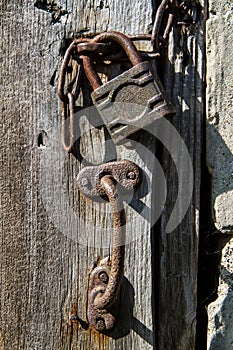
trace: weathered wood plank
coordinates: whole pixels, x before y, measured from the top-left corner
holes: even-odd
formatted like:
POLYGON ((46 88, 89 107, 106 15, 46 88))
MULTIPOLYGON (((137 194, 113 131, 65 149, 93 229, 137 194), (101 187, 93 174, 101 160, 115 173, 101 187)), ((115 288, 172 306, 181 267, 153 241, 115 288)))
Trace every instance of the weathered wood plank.
MULTIPOLYGON (((107 1, 60 1, 57 5, 48 1, 1 1, 2 73, 1 163, 2 169, 0 182, 2 187, 1 205, 2 209, 1 228, 1 298, 0 327, 3 349, 48 349, 151 349, 156 347, 154 338, 160 349, 194 349, 196 292, 198 212, 202 110, 203 43, 201 34, 197 35, 199 27, 192 27, 180 36, 180 29, 175 31, 169 50, 169 59, 165 65, 165 86, 178 111, 174 124, 186 142, 194 163, 195 185, 192 204, 182 224, 170 234, 165 234, 165 227, 176 197, 177 187, 175 169, 167 153, 161 158, 168 184, 168 195, 159 230, 151 233, 151 206, 157 205, 158 190, 155 173, 162 171, 157 161, 153 159, 156 151, 156 138, 142 132, 133 150, 128 144, 114 148, 112 143, 106 142, 103 130, 89 130, 87 121, 83 118, 82 123, 81 151, 84 158, 95 165, 104 161, 104 148, 108 148, 107 159, 115 156, 132 160, 144 169, 149 184, 144 183, 141 190, 145 211, 140 213, 141 204, 137 201, 130 206, 126 204, 127 222, 127 235, 130 239, 126 247, 123 315, 114 336, 110 338, 83 329, 80 324, 71 326, 69 320, 72 304, 76 306, 78 316, 85 321, 86 295, 89 273, 98 257, 108 256, 110 250, 111 234, 111 214, 108 205, 94 203, 81 197, 75 187, 75 180, 79 171, 85 164, 63 152, 60 139, 60 109, 56 91, 58 71, 61 61, 59 51, 64 38, 71 37, 83 30, 91 33, 114 29, 130 34, 147 32, 152 19, 153 2, 107 1), (184 50, 190 59, 187 65, 180 57, 184 50), (157 304, 158 314, 156 325, 154 316, 153 304, 157 304), (161 249, 154 249, 161 238, 161 249), (157 275, 159 285, 155 285, 154 280, 157 275)), ((202 29, 203 21, 197 22, 202 29)))
POLYGON ((170 44, 168 48, 168 58, 164 64, 165 70, 165 87, 168 95, 175 105, 177 112, 176 116, 172 119, 172 123, 184 141, 191 158, 194 177, 193 183, 189 172, 187 159, 183 151, 177 147, 177 143, 174 137, 170 137, 170 147, 177 156, 177 161, 172 160, 171 155, 165 148, 161 157, 164 171, 168 182, 168 193, 165 208, 162 214, 160 227, 161 235, 159 254, 160 258, 159 278, 158 315, 158 349, 195 349, 196 321, 196 302, 198 258, 199 211, 201 172, 202 130, 204 109, 205 77, 205 49, 204 38, 205 2, 201 1, 196 9, 196 24, 186 27, 176 26, 170 36, 170 44), (193 195, 188 211, 179 225, 169 232, 167 228, 167 224, 177 199, 177 192, 179 188, 183 191, 184 200, 179 203, 178 216, 184 212, 185 198, 193 184, 193 195))
MULTIPOLYGON (((127 245, 125 267, 125 302, 129 315, 116 335, 118 339, 108 338, 82 329, 80 325, 72 327, 68 325, 67 318, 71 312, 72 304, 76 304, 78 316, 85 320, 86 293, 89 273, 98 257, 109 255, 109 238, 111 234, 111 215, 108 206, 99 205, 80 197, 75 188, 75 179, 81 166, 77 159, 66 154, 61 148, 60 135, 60 109, 56 93, 57 73, 61 60, 59 51, 63 37, 70 37, 79 30, 86 29, 92 32, 110 29, 118 29, 129 33, 144 32, 151 16, 151 6, 144 1, 137 4, 91 1, 61 1, 58 5, 68 13, 63 14, 59 22, 55 21, 59 8, 49 7, 49 2, 37 1, 2 1, 2 47, 3 51, 2 84, 3 96, 1 128, 2 136, 1 163, 4 176, 0 179, 3 187, 2 206, 3 211, 1 245, 1 328, 4 349, 104 349, 135 348, 152 349, 152 330, 151 283, 152 279, 150 265, 151 254, 149 217, 145 219, 127 205, 128 235, 134 237, 135 227, 139 228, 138 240, 127 245), (103 249, 99 242, 108 237, 103 249), (142 10, 146 13, 142 22, 142 10)), ((89 161, 97 164, 103 161, 104 153, 104 132, 95 130, 83 137, 82 150, 84 157, 89 161)), ((148 155, 142 157, 135 151, 122 146, 117 149, 118 157, 131 159, 144 168, 151 179, 148 155)), ((150 208, 150 192, 145 202, 150 208)), ((83 127, 87 129, 87 123, 83 122, 83 127)), ((145 145, 151 140, 144 140, 145 145)))

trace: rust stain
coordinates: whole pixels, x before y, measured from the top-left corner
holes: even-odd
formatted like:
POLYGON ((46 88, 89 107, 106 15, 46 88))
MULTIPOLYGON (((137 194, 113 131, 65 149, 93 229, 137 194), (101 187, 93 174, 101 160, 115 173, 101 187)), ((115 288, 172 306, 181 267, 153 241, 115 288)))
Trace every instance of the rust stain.
MULTIPOLYGON (((77 332, 84 331, 88 340, 89 338, 90 340, 89 347, 90 345, 92 350, 106 350, 110 349, 110 338, 106 335, 100 333, 93 328, 89 327, 88 329, 84 330, 83 326, 81 324, 79 319, 75 319, 70 322, 70 331, 69 336, 73 336, 75 330, 77 332)), ((77 309, 76 304, 72 304, 71 310, 71 314, 73 315, 77 315, 77 309)), ((0 350, 4 350, 2 349, 0 348, 0 350)))
POLYGON ((97 330, 92 329, 90 332, 91 338, 91 345, 93 346, 93 350, 106 350, 110 348, 109 345, 110 345, 109 338, 109 337, 96 331, 97 330))

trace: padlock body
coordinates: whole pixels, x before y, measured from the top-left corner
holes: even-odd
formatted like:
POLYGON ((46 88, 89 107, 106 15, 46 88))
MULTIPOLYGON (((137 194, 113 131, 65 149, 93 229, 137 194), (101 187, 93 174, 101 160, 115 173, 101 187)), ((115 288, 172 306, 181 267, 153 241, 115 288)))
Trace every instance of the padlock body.
POLYGON ((135 66, 93 91, 92 96, 93 103, 97 108, 111 136, 117 144, 121 142, 139 130, 148 127, 156 120, 163 117, 175 114, 175 110, 171 103, 167 100, 161 83, 158 77, 153 77, 150 71, 148 62, 143 62, 135 66))

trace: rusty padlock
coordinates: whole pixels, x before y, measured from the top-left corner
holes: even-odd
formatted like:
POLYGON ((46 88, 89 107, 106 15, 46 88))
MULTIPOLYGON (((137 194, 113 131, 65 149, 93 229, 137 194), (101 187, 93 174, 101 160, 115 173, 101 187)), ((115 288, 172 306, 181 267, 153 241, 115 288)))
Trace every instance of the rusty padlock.
POLYGON ((125 51, 133 67, 104 84, 103 85, 100 79, 89 56, 82 56, 84 69, 87 77, 94 91, 91 94, 94 105, 96 106, 111 136, 117 144, 140 129, 150 125, 158 118, 175 114, 175 110, 171 103, 166 98, 163 87, 158 77, 153 77, 149 69, 149 62, 145 61, 143 62, 139 55, 135 46, 129 38, 123 34, 118 32, 103 32, 95 37, 91 42, 117 42, 125 51))

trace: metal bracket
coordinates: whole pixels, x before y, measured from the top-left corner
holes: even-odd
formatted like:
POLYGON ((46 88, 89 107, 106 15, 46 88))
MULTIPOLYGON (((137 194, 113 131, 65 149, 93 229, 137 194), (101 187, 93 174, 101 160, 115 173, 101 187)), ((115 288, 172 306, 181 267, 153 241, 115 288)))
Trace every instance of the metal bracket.
POLYGON ((125 247, 125 212, 119 190, 120 187, 126 190, 134 189, 140 182, 140 171, 136 164, 127 160, 123 160, 104 164, 97 166, 84 168, 78 176, 77 185, 80 191, 87 197, 97 201, 106 198, 109 202, 112 208, 113 230, 113 244, 111 257, 100 261, 99 265, 91 272, 89 280, 87 308, 87 319, 90 326, 99 332, 106 333, 113 329, 116 323, 119 310, 119 293, 123 275, 125 247))
POLYGON ((140 181, 140 172, 138 166, 134 163, 128 160, 123 160, 119 161, 111 162, 97 166, 86 167, 82 169, 77 178, 77 186, 81 193, 86 197, 98 202, 105 202, 108 197, 105 190, 101 184, 101 179, 106 175, 111 175, 118 185, 124 190, 130 190, 134 189, 139 185, 140 181))

